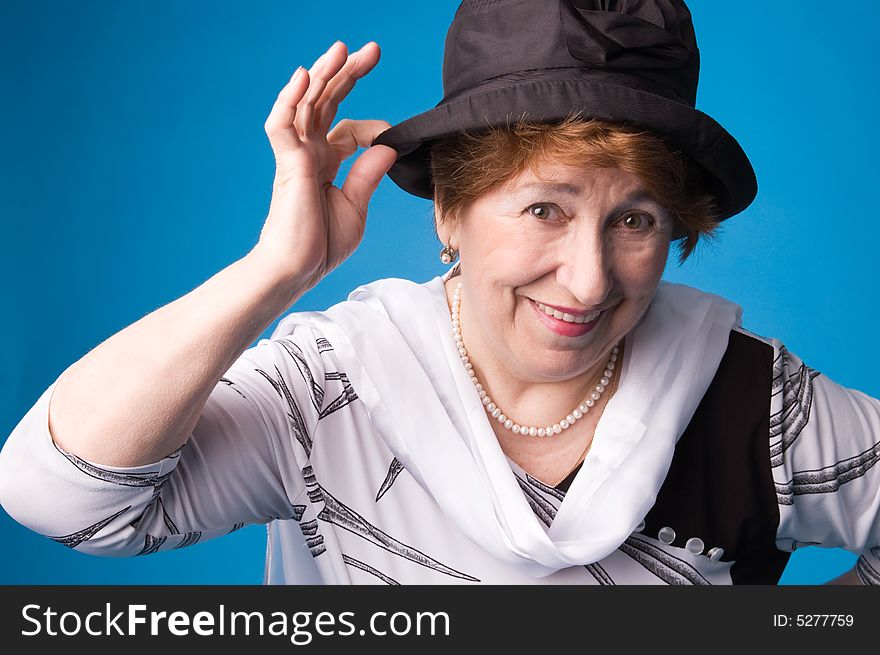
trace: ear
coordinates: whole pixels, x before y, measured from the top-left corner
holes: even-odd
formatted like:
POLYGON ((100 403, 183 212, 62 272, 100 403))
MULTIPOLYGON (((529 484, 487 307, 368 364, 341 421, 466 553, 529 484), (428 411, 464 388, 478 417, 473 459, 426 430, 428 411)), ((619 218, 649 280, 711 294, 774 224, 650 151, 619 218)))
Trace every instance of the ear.
POLYGON ((444 245, 449 243, 453 249, 458 250, 460 226, 460 222, 449 216, 443 213, 435 201, 434 206, 434 227, 438 238, 444 245))

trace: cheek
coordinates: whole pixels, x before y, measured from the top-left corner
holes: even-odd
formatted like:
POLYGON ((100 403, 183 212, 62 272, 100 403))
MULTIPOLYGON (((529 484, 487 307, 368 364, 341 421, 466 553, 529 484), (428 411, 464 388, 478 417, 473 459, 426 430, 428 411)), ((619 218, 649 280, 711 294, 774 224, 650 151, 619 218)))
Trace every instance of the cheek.
POLYGON ((534 239, 526 238, 519 230, 502 230, 497 228, 487 230, 468 244, 467 256, 477 263, 477 268, 485 284, 496 287, 496 293, 502 288, 512 288, 526 285, 533 281, 539 270, 543 270, 543 261, 546 257, 546 244, 539 243, 534 239))
POLYGON ((652 294, 659 283, 666 265, 668 253, 668 243, 627 252, 618 258, 615 264, 615 276, 623 288, 625 295, 637 297, 652 294))

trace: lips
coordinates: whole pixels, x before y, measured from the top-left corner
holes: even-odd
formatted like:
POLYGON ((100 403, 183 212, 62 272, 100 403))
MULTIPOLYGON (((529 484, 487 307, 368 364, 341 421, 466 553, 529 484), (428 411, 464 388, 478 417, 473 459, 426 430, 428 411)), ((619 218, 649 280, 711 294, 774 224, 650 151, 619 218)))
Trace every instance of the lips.
POLYGON ((567 321, 563 312, 563 318, 556 318, 555 314, 547 314, 547 306, 530 299, 530 304, 533 308, 539 320, 554 333, 562 336, 573 337, 583 336, 594 329, 600 322, 605 313, 605 310, 579 316, 567 315, 571 318, 567 321))
POLYGON ((579 324, 588 323, 596 319, 601 313, 601 311, 596 311, 584 314, 585 313, 578 314, 566 312, 552 306, 544 304, 538 301, 534 301, 540 310, 544 311, 548 316, 552 316, 557 319, 566 322, 579 324))

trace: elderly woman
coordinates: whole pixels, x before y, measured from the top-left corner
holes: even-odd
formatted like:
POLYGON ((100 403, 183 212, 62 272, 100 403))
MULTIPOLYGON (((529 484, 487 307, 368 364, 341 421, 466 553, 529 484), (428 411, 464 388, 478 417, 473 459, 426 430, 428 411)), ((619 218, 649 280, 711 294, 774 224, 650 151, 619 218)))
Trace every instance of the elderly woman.
POLYGON ((100 555, 136 555, 189 546, 258 521, 269 525, 266 582, 366 584, 459 583, 712 584, 776 583, 793 549, 809 543, 861 553, 857 567, 839 581, 880 584, 880 401, 835 384, 772 340, 742 328, 739 307, 715 295, 660 281, 672 243, 686 259, 700 238, 750 204, 757 190, 752 166, 733 136, 695 107, 699 59, 689 12, 681 1, 539 3, 511 0, 462 2, 446 40, 443 99, 437 107, 392 127, 382 121, 334 120, 339 103, 377 63, 380 49, 372 41, 351 55, 338 41, 309 70, 299 69, 280 93, 265 126, 277 160, 273 200, 257 246, 196 290, 119 332, 63 372, 17 426, 0 455, 0 501, 13 518, 71 548, 100 555), (433 199, 445 273, 425 283, 387 278, 362 286, 327 311, 287 313, 269 340, 252 341, 353 252, 363 236, 369 198, 386 172, 405 191, 433 199), (363 146, 341 189, 333 186, 339 165, 363 146))

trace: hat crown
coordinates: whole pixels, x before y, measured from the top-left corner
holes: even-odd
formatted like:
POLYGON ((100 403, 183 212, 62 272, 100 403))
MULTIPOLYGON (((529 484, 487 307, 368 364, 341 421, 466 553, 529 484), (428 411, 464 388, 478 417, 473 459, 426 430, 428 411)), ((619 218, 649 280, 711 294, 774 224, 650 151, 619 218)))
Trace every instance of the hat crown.
POLYGON ((446 35, 443 70, 444 102, 477 89, 488 81, 509 75, 527 75, 527 71, 563 68, 577 68, 606 71, 620 83, 695 106, 699 69, 699 54, 690 12, 682 0, 463 0, 446 35))
POLYGON ((430 162, 432 144, 444 138, 493 126, 510 126, 512 119, 555 124, 576 112, 582 116, 643 129, 658 136, 692 163, 692 181, 710 192, 716 201, 718 222, 745 210, 757 194, 757 181, 750 161, 737 140, 715 120, 695 107, 700 60, 690 12, 683 0, 465 0, 459 6, 446 36, 443 67, 444 98, 433 108, 396 124, 377 136, 372 145, 387 145, 398 151, 398 158, 387 174, 404 190, 427 199, 435 197, 430 162))

